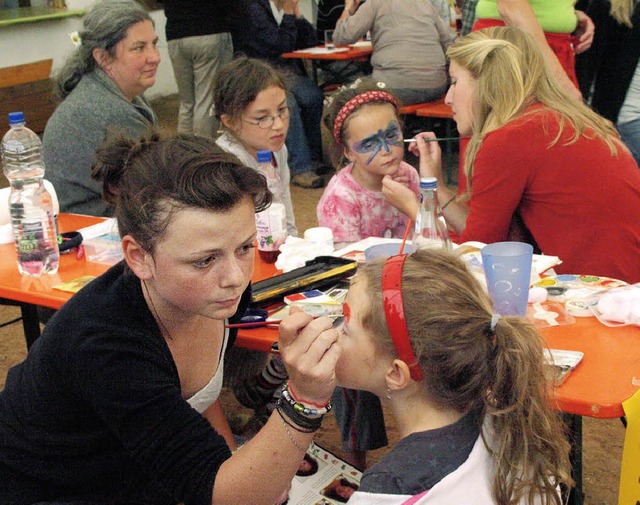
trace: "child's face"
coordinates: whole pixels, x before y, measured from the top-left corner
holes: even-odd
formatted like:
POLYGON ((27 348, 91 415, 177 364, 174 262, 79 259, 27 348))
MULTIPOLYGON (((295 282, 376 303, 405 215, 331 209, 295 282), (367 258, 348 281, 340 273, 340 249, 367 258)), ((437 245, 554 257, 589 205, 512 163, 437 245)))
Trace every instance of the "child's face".
POLYGON ((256 156, 257 151, 262 150, 279 151, 284 145, 289 123, 287 104, 286 94, 284 90, 277 86, 272 86, 258 93, 255 100, 248 105, 244 111, 240 120, 224 123, 233 130, 236 136, 250 154, 256 156), (268 116, 273 116, 273 124, 267 128, 263 128, 255 123, 268 116), (287 116, 284 118, 280 117, 280 113, 287 116))
POLYGON ((403 159, 404 153, 402 130, 399 123, 395 109, 391 104, 366 105, 350 116, 348 124, 346 154, 349 160, 353 161, 357 168, 374 174, 385 175, 394 175, 403 159))
POLYGON ((393 357, 385 357, 382 351, 378 350, 368 332, 363 328, 361 323, 362 317, 369 308, 369 301, 368 284, 365 278, 357 275, 352 283, 345 301, 349 309, 344 311, 346 317, 338 330, 340 335, 339 341, 343 351, 336 367, 336 374, 338 385, 345 387, 369 391, 379 395, 386 391, 386 384, 384 374, 386 367, 393 361, 393 357))

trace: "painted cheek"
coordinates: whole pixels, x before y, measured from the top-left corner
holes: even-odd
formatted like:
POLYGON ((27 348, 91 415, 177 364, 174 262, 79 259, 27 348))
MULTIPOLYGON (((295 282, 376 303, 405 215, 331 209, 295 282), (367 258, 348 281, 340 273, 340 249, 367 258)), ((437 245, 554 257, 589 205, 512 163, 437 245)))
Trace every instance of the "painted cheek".
POLYGON ((351 314, 351 310, 349 305, 347 304, 349 303, 343 303, 343 316, 346 322, 348 323, 350 320, 351 314))

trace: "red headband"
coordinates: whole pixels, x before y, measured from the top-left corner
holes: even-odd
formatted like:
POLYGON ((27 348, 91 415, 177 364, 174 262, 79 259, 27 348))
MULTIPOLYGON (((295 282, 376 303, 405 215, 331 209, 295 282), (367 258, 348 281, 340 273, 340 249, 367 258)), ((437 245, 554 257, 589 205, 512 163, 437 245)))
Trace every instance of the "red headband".
POLYGON ((397 101, 390 93, 378 90, 372 90, 360 94, 349 100, 339 111, 334 122, 334 138, 338 144, 342 144, 340 137, 343 125, 347 117, 358 107, 364 104, 375 101, 384 101, 390 103, 397 108, 397 101))
POLYGON ((398 357, 408 365, 411 378, 416 381, 421 381, 424 377, 411 345, 406 324, 402 294, 402 270, 407 254, 391 256, 383 265, 382 280, 382 290, 384 310, 387 323, 398 357))

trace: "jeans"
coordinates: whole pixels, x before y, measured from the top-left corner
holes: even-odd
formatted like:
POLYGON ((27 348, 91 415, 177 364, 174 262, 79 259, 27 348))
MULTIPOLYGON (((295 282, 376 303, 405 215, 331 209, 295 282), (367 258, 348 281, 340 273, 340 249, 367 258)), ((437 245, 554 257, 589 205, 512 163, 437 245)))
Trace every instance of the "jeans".
POLYGON ((442 97, 445 93, 447 89, 446 85, 441 87, 432 89, 416 88, 392 88, 391 90, 404 106, 433 101, 442 97))
POLYGON ((288 133, 286 139, 286 144, 289 154, 288 163, 293 176, 313 169, 312 162, 322 160, 321 123, 324 95, 314 82, 306 77, 295 75, 287 75, 287 83, 289 87, 288 104, 291 110, 288 133))
POLYGON ((630 150, 636 162, 640 166, 640 118, 623 124, 618 124, 616 127, 623 141, 630 150))

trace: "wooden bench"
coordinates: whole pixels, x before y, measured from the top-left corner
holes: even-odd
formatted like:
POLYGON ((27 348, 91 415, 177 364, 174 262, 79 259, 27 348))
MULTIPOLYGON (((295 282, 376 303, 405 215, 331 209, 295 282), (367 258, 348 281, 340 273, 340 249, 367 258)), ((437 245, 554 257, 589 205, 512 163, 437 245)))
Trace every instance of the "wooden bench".
POLYGON ((0 133, 9 129, 7 117, 9 112, 24 111, 27 126, 39 135, 43 133, 47 122, 56 107, 56 102, 53 96, 53 82, 50 78, 52 60, 48 59, 26 64, 2 68, 0 70, 0 126, 0 133))

